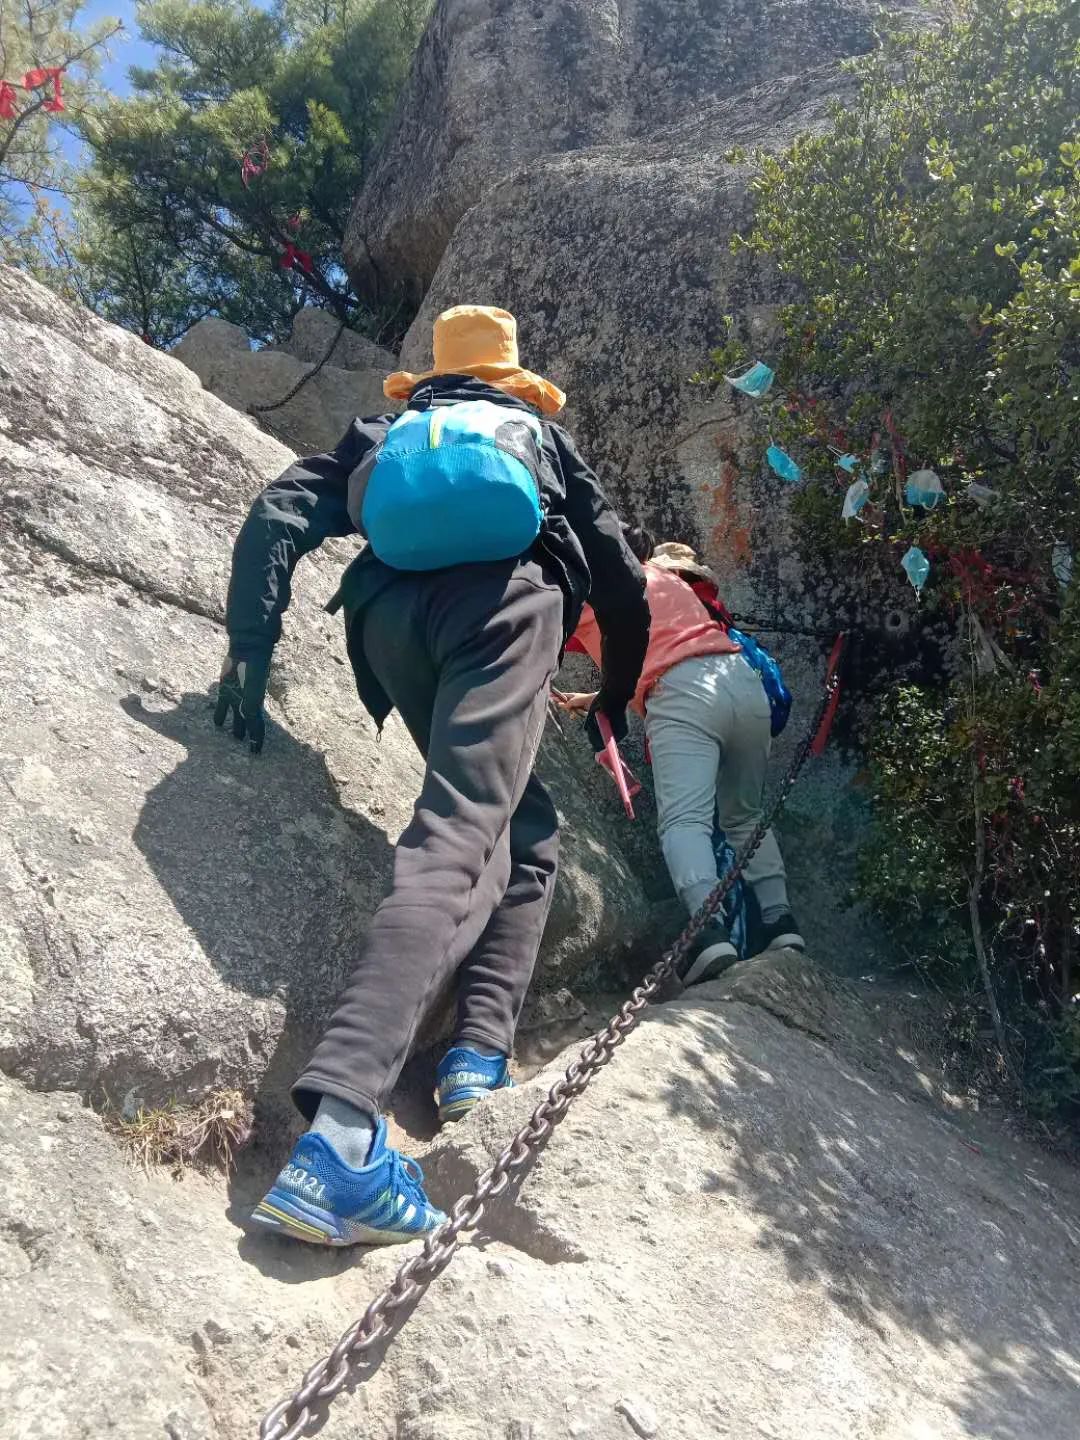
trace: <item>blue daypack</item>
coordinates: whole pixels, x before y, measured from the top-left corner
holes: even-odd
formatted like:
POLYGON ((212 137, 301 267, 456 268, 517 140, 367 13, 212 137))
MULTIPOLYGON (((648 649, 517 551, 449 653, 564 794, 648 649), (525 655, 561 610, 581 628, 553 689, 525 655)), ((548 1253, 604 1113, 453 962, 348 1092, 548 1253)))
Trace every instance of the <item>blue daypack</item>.
POLYGON ((426 571, 464 564, 508 559, 525 553, 538 536, 543 518, 540 477, 543 463, 541 423, 532 413, 480 399, 436 404, 424 410, 410 409, 393 422, 383 442, 353 471, 348 484, 348 509, 352 520, 380 560, 399 570, 426 571))
POLYGON ((772 737, 778 736, 787 725, 792 705, 792 696, 785 683, 778 662, 755 638, 730 626, 728 632, 732 641, 739 645, 746 660, 760 675, 770 705, 772 737))

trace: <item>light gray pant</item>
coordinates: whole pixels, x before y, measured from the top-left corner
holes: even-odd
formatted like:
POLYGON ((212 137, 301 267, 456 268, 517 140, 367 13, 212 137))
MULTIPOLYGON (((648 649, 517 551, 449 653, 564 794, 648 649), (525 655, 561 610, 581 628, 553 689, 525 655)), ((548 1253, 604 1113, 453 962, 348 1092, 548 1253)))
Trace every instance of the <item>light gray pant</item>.
MULTIPOLYGON (((695 913, 718 882, 713 841, 714 814, 737 852, 761 819, 763 789, 771 747, 769 703, 759 676, 739 653, 688 659, 667 671, 648 696, 646 721, 658 806, 658 827, 663 852, 673 883, 689 912, 695 913)), ((763 911, 787 905, 786 877, 780 849, 771 829, 744 871, 763 911)))

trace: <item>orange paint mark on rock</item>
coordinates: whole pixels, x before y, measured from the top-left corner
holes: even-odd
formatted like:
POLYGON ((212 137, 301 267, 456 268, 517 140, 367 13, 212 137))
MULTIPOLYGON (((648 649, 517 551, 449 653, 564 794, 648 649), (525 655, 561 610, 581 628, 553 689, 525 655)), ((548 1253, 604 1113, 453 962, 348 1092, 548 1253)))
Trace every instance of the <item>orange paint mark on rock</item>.
POLYGON ((740 567, 749 564, 752 558, 749 526, 743 523, 739 516, 735 488, 738 472, 734 463, 728 458, 721 467, 720 483, 712 488, 709 509, 716 522, 710 534, 710 549, 728 562, 740 567))

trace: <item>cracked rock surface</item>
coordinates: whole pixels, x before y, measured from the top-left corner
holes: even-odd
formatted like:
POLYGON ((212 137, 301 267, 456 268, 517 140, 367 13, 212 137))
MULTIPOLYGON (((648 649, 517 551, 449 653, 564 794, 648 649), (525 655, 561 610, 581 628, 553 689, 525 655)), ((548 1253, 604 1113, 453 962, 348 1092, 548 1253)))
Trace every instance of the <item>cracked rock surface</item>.
POLYGON ((276 437, 301 454, 309 455, 334 449, 356 415, 374 415, 398 408, 385 399, 382 388, 385 377, 397 367, 394 355, 350 329, 339 334, 339 322, 327 311, 306 306, 295 315, 291 336, 285 343, 252 350, 245 330, 216 316, 196 322, 171 353, 196 373, 206 389, 246 415, 251 406, 273 407, 262 414, 262 424, 276 437), (291 399, 280 403, 303 379, 303 385, 291 399))
MULTIPOLYGON (((254 758, 211 724, 211 696, 226 646, 222 619, 232 540, 255 492, 290 462, 292 454, 205 390, 183 365, 57 298, 19 273, 0 274, 0 882, 0 1065, 37 1089, 70 1089, 118 1107, 200 1098, 213 1087, 240 1086, 273 1108, 296 1073, 349 970, 387 882, 393 843, 408 819, 423 767, 404 727, 392 718, 380 744, 357 700, 339 622, 322 612, 353 549, 343 541, 303 560, 270 686, 271 729, 263 757, 254 758)), ((564 819, 563 868, 538 978, 538 992, 574 984, 586 965, 620 984, 624 966, 642 968, 668 911, 638 877, 664 873, 654 849, 623 852, 617 801, 579 734, 550 729, 541 763, 564 819)))
MULTIPOLYGON (((673 126, 704 106, 844 56, 872 49, 878 8, 864 0, 772 0, 767 4, 732 0, 437 0, 402 98, 350 221, 344 248, 362 289, 405 287, 420 296, 428 286, 457 222, 495 183, 537 159, 631 139, 673 126)), ((912 11, 911 0, 893 0, 893 11, 912 11)))
MULTIPOLYGON (((372 1374, 335 1404, 321 1433, 329 1440, 560 1440, 564 1437, 811 1440, 1074 1440, 1080 1395, 1080 1210, 1075 1173, 926 1097, 927 1078, 889 1037, 857 991, 790 957, 765 961, 654 1011, 575 1105, 526 1179, 494 1205, 483 1229, 435 1283, 372 1374)), ((32 1093, 7 1080, 0 1090, 6 1181, 0 1192, 0 1272, 13 1347, 0 1371, 0 1403, 20 1440, 243 1440, 388 1281, 404 1252, 341 1255, 243 1235, 238 1224, 270 1176, 274 1156, 248 1152, 230 1187, 194 1175, 180 1181, 127 1168, 98 1118, 70 1096, 32 1093)), ((430 1192, 445 1205, 476 1180, 551 1083, 554 1068, 516 1091, 501 1093, 435 1144, 425 1160, 430 1192)))

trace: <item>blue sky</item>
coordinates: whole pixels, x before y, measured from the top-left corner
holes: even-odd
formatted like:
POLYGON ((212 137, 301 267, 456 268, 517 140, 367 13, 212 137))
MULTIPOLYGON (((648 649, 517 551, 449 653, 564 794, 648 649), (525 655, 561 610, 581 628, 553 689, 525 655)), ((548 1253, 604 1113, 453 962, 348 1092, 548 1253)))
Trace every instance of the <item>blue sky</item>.
MULTIPOLYGON (((82 29, 108 17, 122 21, 126 30, 110 42, 111 59, 103 63, 101 70, 101 80, 112 92, 120 96, 130 94, 128 71, 132 65, 152 66, 157 52, 155 47, 141 40, 135 16, 136 5, 133 0, 89 0, 77 22, 82 29)), ((65 128, 59 131, 62 149, 71 162, 79 164, 83 148, 76 136, 65 128)))
POLYGON ((115 39, 110 46, 114 58, 103 66, 102 77, 108 88, 118 95, 126 95, 130 89, 127 79, 127 71, 133 65, 153 65, 156 48, 140 40, 135 14, 136 7, 132 0, 89 0, 81 17, 83 23, 90 24, 104 18, 116 18, 124 23, 126 35, 115 39))
MULTIPOLYGON (((124 23, 124 33, 114 38, 110 44, 111 58, 102 65, 100 74, 103 82, 114 94, 122 97, 130 94, 131 88, 128 79, 128 72, 132 66, 153 67, 158 52, 157 48, 141 39, 137 21, 135 0, 88 0, 80 14, 77 22, 80 28, 86 28, 103 19, 115 19, 124 23)), ((61 141, 65 153, 72 162, 79 163, 81 147, 75 136, 63 130, 61 141)), ((269 8, 270 0, 254 0, 262 8, 269 8)))
MULTIPOLYGON (((102 77, 107 86, 115 93, 122 96, 130 92, 126 74, 132 65, 149 66, 154 63, 157 48, 140 40, 134 0, 88 0, 79 18, 80 26, 90 24, 104 18, 114 18, 123 22, 127 36, 118 38, 112 43, 113 59, 103 67, 102 77)), ((271 0, 253 0, 260 9, 269 9, 271 0)))

